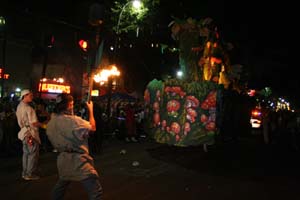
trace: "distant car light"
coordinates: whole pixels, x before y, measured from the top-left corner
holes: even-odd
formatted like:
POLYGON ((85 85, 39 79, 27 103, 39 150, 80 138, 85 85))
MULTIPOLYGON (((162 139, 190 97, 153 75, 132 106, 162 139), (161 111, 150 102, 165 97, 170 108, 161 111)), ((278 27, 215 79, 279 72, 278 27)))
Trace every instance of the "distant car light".
POLYGON ((258 109, 254 109, 251 113, 251 117, 250 121, 252 129, 253 128, 259 128, 261 127, 262 119, 262 114, 260 110, 258 109))
POLYGON ((260 116, 261 114, 261 112, 256 110, 255 110, 253 111, 252 112, 252 116, 260 116))
POLYGON ((261 126, 261 120, 256 119, 252 118, 250 119, 251 127, 254 128, 260 128, 261 126))

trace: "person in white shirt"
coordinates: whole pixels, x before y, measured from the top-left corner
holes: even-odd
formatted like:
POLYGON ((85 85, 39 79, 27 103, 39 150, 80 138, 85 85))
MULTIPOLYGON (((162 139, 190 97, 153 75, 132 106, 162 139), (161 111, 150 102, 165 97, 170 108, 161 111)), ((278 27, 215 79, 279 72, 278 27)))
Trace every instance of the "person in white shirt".
POLYGON ((30 90, 26 89, 21 91, 20 101, 17 107, 16 114, 18 124, 21 129, 18 135, 18 139, 22 140, 23 146, 22 167, 23 165, 22 176, 23 180, 38 180, 40 177, 36 174, 38 165, 39 155, 39 146, 41 143, 38 128, 42 125, 38 121, 36 113, 34 109, 29 105, 33 100, 33 94, 30 90))
POLYGON ((46 132, 48 137, 54 148, 58 150, 59 154, 57 158, 57 164, 59 179, 53 189, 51 199, 63 199, 66 190, 69 184, 74 181, 80 181, 85 188, 89 196, 89 199, 100 200, 102 195, 102 187, 99 180, 99 176, 94 166, 94 160, 90 155, 88 142, 89 134, 97 130, 93 112, 93 102, 91 101, 86 103, 88 111, 88 116, 89 120, 86 120, 74 114, 74 103, 72 95, 62 93, 58 95, 56 99, 56 106, 49 122, 48 121, 46 132))

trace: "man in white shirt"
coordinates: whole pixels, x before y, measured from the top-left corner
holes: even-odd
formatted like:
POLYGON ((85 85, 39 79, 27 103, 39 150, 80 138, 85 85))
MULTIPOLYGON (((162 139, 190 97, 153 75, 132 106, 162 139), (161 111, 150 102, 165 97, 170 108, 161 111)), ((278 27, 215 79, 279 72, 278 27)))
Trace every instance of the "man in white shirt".
POLYGON ((54 148, 58 150, 59 154, 57 158, 57 164, 59 179, 53 189, 51 199, 59 200, 57 199, 63 199, 65 192, 70 184, 75 181, 80 181, 88 193, 89 199, 98 200, 102 199, 102 187, 100 182, 98 173, 94 166, 94 161, 89 152, 88 138, 90 133, 96 131, 96 122, 94 118, 93 107, 93 101, 86 102, 89 120, 82 119, 81 117, 74 115, 74 102, 73 97, 69 94, 58 94, 56 100, 56 106, 50 120, 47 125, 46 133, 54 148))
POLYGON ((30 90, 26 89, 21 91, 20 102, 17 107, 16 113, 18 124, 21 129, 18 135, 18 139, 22 140, 23 146, 23 152, 22 163, 23 167, 22 174, 22 178, 25 180, 38 180, 40 177, 36 175, 38 162, 39 158, 39 146, 41 142, 40 139, 38 129, 41 125, 38 121, 35 110, 29 105, 33 99, 33 94, 30 90))

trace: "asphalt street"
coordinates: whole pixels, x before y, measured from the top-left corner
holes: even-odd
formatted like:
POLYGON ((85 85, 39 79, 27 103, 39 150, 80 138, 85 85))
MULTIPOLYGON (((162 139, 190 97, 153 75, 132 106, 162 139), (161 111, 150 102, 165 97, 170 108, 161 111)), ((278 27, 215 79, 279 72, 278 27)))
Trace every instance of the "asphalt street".
MULTIPOLYGON (((237 143, 220 144, 209 148, 208 154, 204 152, 202 146, 186 147, 177 147, 158 143, 150 139, 143 140, 138 143, 129 143, 113 138, 105 139, 101 153, 94 155, 96 168, 100 174, 100 180, 102 184, 104 193, 103 200, 179 200, 183 199, 188 200, 248 200, 300 199, 299 152, 294 149, 281 145, 264 145, 259 134, 251 137, 242 139, 237 143)), ((24 181, 21 177, 21 155, 1 157, 0 174, 0 200, 43 200, 50 199, 50 192, 57 179, 56 159, 57 153, 50 152, 40 154, 40 171, 41 179, 36 181, 24 181)), ((73 182, 69 187, 65 197, 68 200, 87 199, 87 195, 81 184, 73 182)))

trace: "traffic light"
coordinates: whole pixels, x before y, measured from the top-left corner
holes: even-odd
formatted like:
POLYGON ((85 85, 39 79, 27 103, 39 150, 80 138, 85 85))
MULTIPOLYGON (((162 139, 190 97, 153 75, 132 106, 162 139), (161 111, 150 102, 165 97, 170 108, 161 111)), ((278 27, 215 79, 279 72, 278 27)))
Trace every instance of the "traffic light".
POLYGON ((80 39, 78 43, 80 47, 83 51, 87 51, 88 47, 88 42, 85 40, 81 39, 81 41, 80 39))

